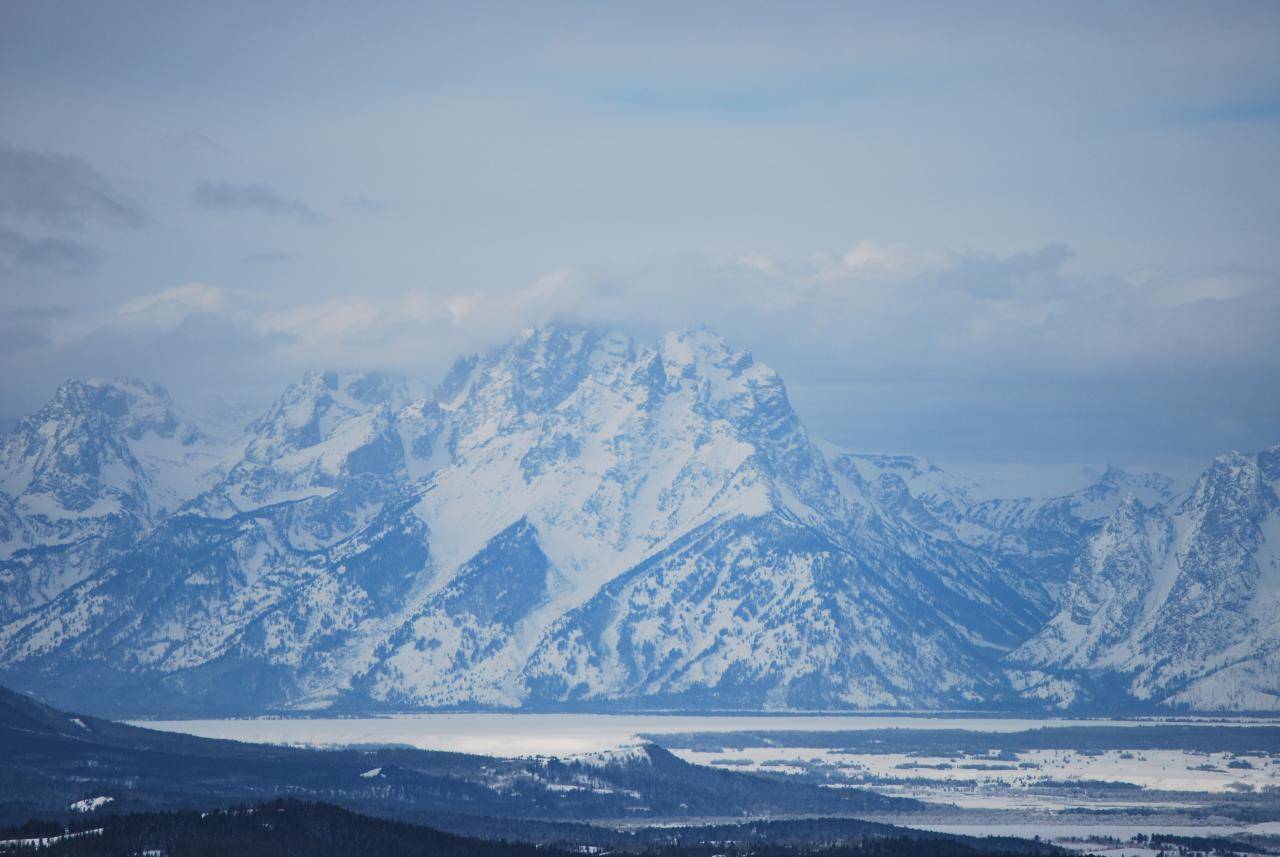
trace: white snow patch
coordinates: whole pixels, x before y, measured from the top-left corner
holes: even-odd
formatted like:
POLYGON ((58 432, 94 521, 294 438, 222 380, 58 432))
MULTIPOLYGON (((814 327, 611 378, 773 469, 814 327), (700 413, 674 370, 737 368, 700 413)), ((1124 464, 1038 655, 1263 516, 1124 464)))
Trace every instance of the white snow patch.
POLYGON ((110 796, 97 796, 76 801, 70 804, 68 808, 73 811, 77 812, 86 813, 94 811, 115 800, 110 796))

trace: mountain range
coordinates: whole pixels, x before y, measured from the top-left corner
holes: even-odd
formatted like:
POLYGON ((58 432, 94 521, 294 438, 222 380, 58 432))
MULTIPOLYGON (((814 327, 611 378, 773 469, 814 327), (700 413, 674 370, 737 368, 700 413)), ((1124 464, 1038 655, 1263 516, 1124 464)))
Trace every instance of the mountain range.
POLYGON ((776 373, 703 327, 673 332, 650 344, 603 330, 547 324, 483 355, 462 358, 429 396, 415 396, 406 382, 376 373, 309 372, 232 440, 201 427, 153 383, 71 381, 0 444, 0 681, 53 701, 107 714, 452 708, 757 710, 761 709, 1278 710, 1280 703, 1280 448, 1220 457, 1184 492, 1165 476, 1109 470, 1094 483, 1067 496, 1003 498, 920 457, 855 454, 809 436, 776 373))

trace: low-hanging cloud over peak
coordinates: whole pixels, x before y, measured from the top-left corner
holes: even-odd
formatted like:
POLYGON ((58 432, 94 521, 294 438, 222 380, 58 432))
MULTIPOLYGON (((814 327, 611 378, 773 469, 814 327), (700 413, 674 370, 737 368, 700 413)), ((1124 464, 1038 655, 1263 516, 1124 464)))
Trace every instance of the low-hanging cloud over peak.
MULTIPOLYGON (((891 401, 916 384, 944 390, 948 406, 978 412, 1003 395, 1003 407, 1033 406, 1049 390, 1061 391, 1056 407, 1067 413, 1088 411, 1099 397, 1127 384, 1139 398, 1152 389, 1176 390, 1178 401, 1222 395, 1220 379, 1229 377, 1247 397, 1250 381, 1280 372, 1273 331, 1280 328, 1280 278, 1265 273, 1225 270, 1174 273, 1146 270, 1130 276, 1094 277, 1071 272, 1069 248, 1055 245, 1006 256, 859 241, 845 254, 816 254, 803 262, 747 252, 724 260, 685 253, 640 264, 561 267, 522 287, 482 290, 408 288, 398 292, 341 294, 310 302, 271 304, 258 295, 196 282, 137 297, 105 310, 39 320, 43 336, 27 338, 26 358, 70 375, 96 346, 114 350, 109 360, 136 374, 157 374, 178 388, 189 382, 181 365, 147 364, 155 355, 154 338, 171 342, 176 330, 199 322, 202 384, 214 365, 234 366, 270 386, 314 366, 392 369, 427 381, 439 377, 454 357, 506 340, 528 325, 562 318, 651 336, 661 330, 705 322, 780 369, 801 400, 821 394, 866 397, 862 408, 919 410, 925 403, 891 401)), ((859 418, 820 415, 817 428, 828 436, 856 430, 859 418)), ((1270 410, 1270 403, 1237 403, 1245 410, 1270 410)), ((859 414, 858 402, 847 402, 846 414, 859 414)), ((231 386, 245 379, 229 375, 221 381, 231 386)))

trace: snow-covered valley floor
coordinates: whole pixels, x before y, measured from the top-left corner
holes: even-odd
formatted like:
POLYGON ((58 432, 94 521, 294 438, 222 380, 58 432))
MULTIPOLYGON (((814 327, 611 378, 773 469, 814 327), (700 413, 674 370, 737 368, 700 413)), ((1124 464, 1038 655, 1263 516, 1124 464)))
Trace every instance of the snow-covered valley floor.
POLYGON ((1239 729, 1280 726, 1279 720, 1255 718, 1036 719, 943 715, 792 715, 742 716, 453 713, 341 718, 270 718, 140 721, 136 725, 209 737, 306 746, 398 745, 503 756, 573 756, 596 753, 654 740, 690 763, 797 778, 835 788, 860 788, 928 801, 937 811, 880 819, 910 826, 960 833, 1041 836, 1081 850, 1103 852, 1105 836, 1127 841, 1133 834, 1224 835, 1246 831, 1269 834, 1280 827, 1280 746, 1233 752, 1207 750, 1192 743, 1181 749, 1138 749, 1141 737, 1167 726, 1209 727, 1212 734, 1231 736, 1239 729), (1105 750, 1094 740, 1088 749, 1009 749, 1026 741, 1015 732, 1081 727, 1091 736, 1107 735, 1105 750), (934 730, 959 730, 969 738, 961 749, 925 751, 893 743, 922 744, 913 738, 934 730), (1247 803, 1248 813, 1234 817, 1222 807, 1247 803), (848 733, 867 735, 860 743, 848 733))
POLYGON ((882 729, 959 729, 976 732, 1009 733, 1042 727, 1095 726, 1139 727, 1169 722, 1230 726, 1275 725, 1280 721, 1253 718, 1139 719, 1051 719, 887 714, 829 715, 654 715, 554 713, 436 713, 340 718, 294 718, 280 717, 130 721, 132 725, 205 737, 264 743, 322 747, 362 745, 401 745, 419 748, 504 756, 567 755, 612 749, 634 743, 640 735, 780 730, 831 732, 882 729))
POLYGON ((1093 753, 1068 750, 1035 750, 1018 753, 1015 758, 932 756, 898 753, 845 753, 822 748, 790 747, 749 747, 726 752, 680 750, 676 753, 689 762, 727 768, 819 777, 834 787, 851 786, 867 787, 883 793, 976 809, 1068 810, 1073 809, 1113 810, 1133 807, 1175 809, 1186 806, 1177 793, 1211 794, 1280 793, 1280 748, 1273 754, 1239 754, 1176 750, 1109 750, 1093 753))

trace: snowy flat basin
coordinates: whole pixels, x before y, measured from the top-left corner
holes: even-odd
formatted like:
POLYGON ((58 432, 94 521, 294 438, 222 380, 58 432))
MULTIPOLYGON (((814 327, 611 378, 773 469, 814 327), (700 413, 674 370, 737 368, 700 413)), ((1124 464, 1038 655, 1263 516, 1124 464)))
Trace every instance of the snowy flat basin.
MULTIPOLYGON (((1156 833, 1183 836, 1211 837, 1243 833, 1269 834, 1271 829, 1268 823, 1254 824, 1243 822, 1234 825, 1170 824, 1154 820, 1148 824, 1101 824, 1085 822, 1074 824, 1016 823, 1012 824, 970 823, 911 823, 912 828, 935 832, 982 837, 989 836, 1008 836, 1026 838, 1040 837, 1059 845, 1097 851, 1084 845, 1073 845, 1072 840, 1109 837, 1128 842, 1135 835, 1156 833)), ((1134 853, 1134 848, 1118 848, 1126 853, 1134 853)))
MULTIPOLYGON (((341 718, 255 718, 134 721, 133 725, 206 737, 298 746, 401 745, 419 748, 505 756, 542 755, 568 755, 606 750, 634 743, 641 734, 654 734, 777 730, 828 731, 886 729, 960 729, 978 732, 1015 732, 1044 727, 1095 726, 1146 726, 1189 721, 1150 719, 1056 719, 889 715, 641 715, 502 713, 440 713, 341 718)), ((1233 719, 1196 719, 1198 725, 1275 725, 1273 720, 1233 719)))

